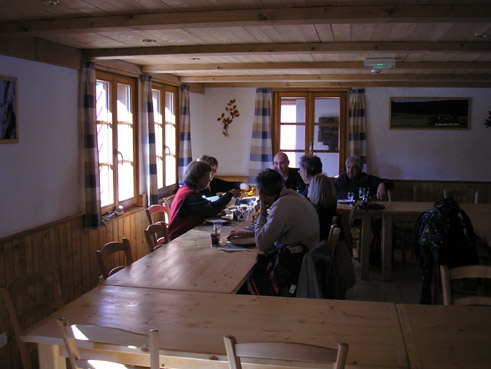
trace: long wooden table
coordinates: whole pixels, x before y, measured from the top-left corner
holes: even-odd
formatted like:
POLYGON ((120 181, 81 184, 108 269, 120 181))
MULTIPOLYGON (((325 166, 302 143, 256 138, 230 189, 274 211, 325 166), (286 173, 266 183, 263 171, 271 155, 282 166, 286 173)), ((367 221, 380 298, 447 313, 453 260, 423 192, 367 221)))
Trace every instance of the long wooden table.
MULTIPOLYGON (((341 341, 349 343, 348 368, 408 368, 409 364, 396 306, 392 303, 290 298, 196 292, 100 285, 63 308, 24 334, 23 340, 37 343, 40 351, 40 369, 60 369, 66 367, 59 347, 63 344, 55 323, 56 317, 65 317, 72 323, 108 326, 144 333, 153 328, 159 329, 160 338, 160 351, 162 362, 168 368, 227 368, 223 335, 233 335, 240 341, 294 341, 329 346, 334 346, 341 341)), ((137 364, 140 357, 113 351, 106 344, 87 349, 98 349, 102 359, 106 355, 115 355, 122 363, 137 364)))
MULTIPOLYGON (((361 278, 365 280, 369 280, 369 254, 371 241, 370 221, 375 217, 382 217, 382 232, 381 236, 382 250, 382 279, 385 281, 391 281, 392 277, 392 231, 394 219, 400 219, 411 220, 415 222, 421 213, 434 207, 434 202, 402 202, 394 201, 392 202, 376 202, 384 205, 384 210, 360 210, 356 212, 356 217, 362 220, 361 245, 360 265, 361 273, 361 278)), ((486 244, 491 245, 491 204, 460 204, 460 206, 467 214, 470 218, 476 233, 486 244)), ((350 212, 351 206, 342 204, 337 206, 346 212, 350 212)))
POLYGON ((418 369, 487 369, 491 367, 491 351, 489 347, 491 340, 491 307, 485 307, 419 305, 397 305, 411 368, 418 369))
MULTIPOLYGON (((254 265, 258 251, 255 247, 245 251, 228 252, 218 251, 217 247, 210 248, 210 240, 211 226, 198 226, 142 258, 105 280, 105 284, 118 286, 141 287, 206 292, 235 293, 243 283, 254 265)), ((225 243, 227 232, 233 228, 223 229, 221 240, 225 243)))

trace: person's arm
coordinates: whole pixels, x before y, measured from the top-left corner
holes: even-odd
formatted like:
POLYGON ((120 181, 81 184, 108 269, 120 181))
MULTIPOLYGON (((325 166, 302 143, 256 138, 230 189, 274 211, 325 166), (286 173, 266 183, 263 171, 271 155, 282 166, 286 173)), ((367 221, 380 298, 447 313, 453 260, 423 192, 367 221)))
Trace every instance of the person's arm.
POLYGON ((255 239, 257 248, 262 251, 265 252, 275 247, 275 243, 280 237, 283 234, 285 222, 281 212, 274 206, 267 210, 261 209, 257 222, 255 230, 255 239))
POLYGON ((203 215, 205 217, 213 217, 219 214, 225 207, 229 202, 233 196, 232 192, 227 192, 221 196, 218 200, 212 202, 202 197, 202 195, 194 193, 188 195, 184 201, 186 206, 182 206, 179 211, 179 215, 184 217, 189 215, 192 211, 193 212, 203 215))
POLYGON ((378 199, 383 199, 386 195, 386 191, 395 187, 394 182, 388 179, 383 179, 373 175, 369 176, 370 183, 370 187, 371 189, 376 191, 375 194, 378 199))
POLYGON ((215 178, 210 182, 211 193, 214 197, 218 192, 225 192, 229 191, 233 189, 242 189, 241 186, 242 182, 231 182, 223 180, 219 178, 215 178))

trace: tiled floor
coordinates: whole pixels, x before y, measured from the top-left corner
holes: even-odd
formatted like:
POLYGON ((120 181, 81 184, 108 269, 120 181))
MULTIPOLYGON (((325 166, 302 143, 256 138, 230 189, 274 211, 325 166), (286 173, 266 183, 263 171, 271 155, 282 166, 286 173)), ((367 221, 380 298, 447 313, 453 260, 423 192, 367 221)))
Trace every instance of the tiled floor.
POLYGON ((381 268, 370 266, 369 280, 365 281, 360 279, 360 270, 358 262, 356 268, 357 283, 354 287, 347 291, 346 300, 371 301, 376 301, 402 303, 412 303, 419 304, 420 298, 422 273, 416 259, 408 257, 405 269, 400 260, 400 251, 395 249, 395 252, 391 282, 382 282, 382 277, 381 268))

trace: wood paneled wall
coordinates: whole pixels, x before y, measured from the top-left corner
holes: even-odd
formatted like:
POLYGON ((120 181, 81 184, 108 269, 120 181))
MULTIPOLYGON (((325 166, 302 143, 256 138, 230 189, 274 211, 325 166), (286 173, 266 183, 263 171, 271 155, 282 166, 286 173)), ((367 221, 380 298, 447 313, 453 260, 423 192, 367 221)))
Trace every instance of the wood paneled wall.
MULTIPOLYGON (((58 271, 65 303, 72 301, 97 285, 100 273, 94 251, 99 249, 105 242, 129 238, 134 259, 138 259, 148 253, 143 231, 149 225, 143 208, 137 208, 121 216, 111 220, 97 230, 83 230, 83 215, 81 214, 0 239, 0 285, 8 284, 22 274, 32 271, 53 268, 58 271)), ((443 198, 443 189, 450 191, 462 189, 479 190, 479 202, 491 203, 491 183, 475 182, 421 181, 407 181, 395 180, 396 187, 392 192, 392 200, 411 201, 413 186, 417 187, 417 201, 435 201, 443 198)), ((13 339, 13 333, 3 303, 0 298, 0 333, 8 332, 8 344, 0 349, 0 368, 16 369, 21 367, 16 344, 13 339)), ((226 177, 227 180, 247 181, 247 177, 226 177)))

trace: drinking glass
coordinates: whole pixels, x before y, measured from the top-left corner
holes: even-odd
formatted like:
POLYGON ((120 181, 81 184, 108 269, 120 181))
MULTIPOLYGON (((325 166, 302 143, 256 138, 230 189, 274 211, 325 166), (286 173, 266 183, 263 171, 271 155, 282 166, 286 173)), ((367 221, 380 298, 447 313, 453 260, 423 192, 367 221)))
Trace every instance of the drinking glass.
POLYGON ((361 188, 360 186, 359 190, 359 194, 358 192, 359 198, 360 200, 364 200, 365 198, 365 188, 361 188))
POLYGON ((352 192, 348 192, 347 195, 348 200, 352 203, 354 202, 354 193, 352 192))

